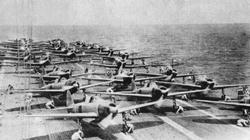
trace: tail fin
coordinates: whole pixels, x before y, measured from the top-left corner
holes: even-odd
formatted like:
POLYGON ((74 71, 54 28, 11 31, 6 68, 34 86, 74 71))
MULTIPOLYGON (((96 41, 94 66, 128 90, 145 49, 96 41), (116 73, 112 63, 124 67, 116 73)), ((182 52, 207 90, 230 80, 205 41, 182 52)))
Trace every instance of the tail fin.
POLYGON ((66 105, 67 107, 73 105, 74 103, 71 92, 68 90, 67 89, 66 98, 66 105))

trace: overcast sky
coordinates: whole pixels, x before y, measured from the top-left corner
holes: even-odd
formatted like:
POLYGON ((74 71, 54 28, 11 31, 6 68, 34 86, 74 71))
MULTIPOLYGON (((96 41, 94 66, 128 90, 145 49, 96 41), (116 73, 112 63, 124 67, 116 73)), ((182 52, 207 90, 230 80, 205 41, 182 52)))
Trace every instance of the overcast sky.
POLYGON ((116 25, 139 24, 184 24, 217 23, 250 23, 250 0, 0 0, 0 25, 25 25, 29 24, 36 25, 90 25, 94 24, 101 25, 116 25))

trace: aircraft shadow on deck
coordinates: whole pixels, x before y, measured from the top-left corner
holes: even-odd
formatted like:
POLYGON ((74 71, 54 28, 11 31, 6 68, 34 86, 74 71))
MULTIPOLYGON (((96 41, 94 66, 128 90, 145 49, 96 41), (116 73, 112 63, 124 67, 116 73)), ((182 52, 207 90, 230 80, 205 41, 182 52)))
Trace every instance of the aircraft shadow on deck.
MULTIPOLYGON (((174 111, 172 106, 164 106, 166 107, 162 107, 158 108, 154 107, 141 108, 140 111, 142 113, 151 113, 155 115, 164 116, 171 112, 171 113, 175 113, 175 109, 174 111)), ((184 109, 184 111, 187 111, 198 110, 191 107, 185 106, 184 109)), ((211 107, 203 106, 195 106, 200 110, 205 110, 210 108, 211 107)))
POLYGON ((224 118, 216 119, 212 118, 208 116, 207 117, 201 116, 203 117, 189 117, 192 121, 193 122, 201 123, 214 124, 219 124, 230 125, 234 124, 235 125, 237 121, 237 118, 226 118, 222 119, 224 118))
MULTIPOLYGON (((95 124, 83 121, 81 121, 81 125, 86 138, 94 137, 98 137, 105 140, 115 140, 119 139, 114 134, 120 133, 122 129, 122 124, 112 125, 109 126, 105 129, 100 128, 100 127, 95 124)), ((131 123, 134 125, 135 129, 135 130, 140 129, 152 127, 160 125, 165 123, 162 121, 145 121, 143 122, 139 122, 131 123)), ((46 118, 46 120, 65 120, 62 118, 46 118)), ((71 119, 69 120, 73 120, 75 119, 71 119)), ((62 132, 60 133, 64 133, 66 132, 62 132)), ((72 134, 73 132, 73 130, 72 129, 72 134)), ((74 131, 78 131, 76 130, 74 130, 74 131)))
POLYGON ((242 111, 242 107, 237 107, 230 106, 226 107, 219 107, 220 110, 224 110, 237 111, 242 111))
MULTIPOLYGON (((122 124, 112 125, 111 125, 105 129, 104 130, 95 125, 86 122, 82 122, 82 127, 86 138, 87 137, 98 137, 102 139, 110 140, 114 140, 118 139, 117 137, 112 134, 120 133, 122 129, 122 124)), ((165 122, 161 121, 147 121, 145 122, 139 122, 131 123, 135 126, 135 130, 140 129, 151 127, 152 127, 163 124, 165 122)))

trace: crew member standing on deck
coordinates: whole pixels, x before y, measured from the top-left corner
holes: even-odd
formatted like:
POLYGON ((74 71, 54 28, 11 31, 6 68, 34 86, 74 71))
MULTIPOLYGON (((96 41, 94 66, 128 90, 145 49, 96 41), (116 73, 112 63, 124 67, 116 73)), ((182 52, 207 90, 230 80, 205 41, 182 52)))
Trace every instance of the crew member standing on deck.
POLYGON ((31 109, 32 95, 32 93, 27 93, 26 95, 25 93, 24 100, 25 104, 25 108, 24 108, 27 113, 29 113, 29 112, 31 109))

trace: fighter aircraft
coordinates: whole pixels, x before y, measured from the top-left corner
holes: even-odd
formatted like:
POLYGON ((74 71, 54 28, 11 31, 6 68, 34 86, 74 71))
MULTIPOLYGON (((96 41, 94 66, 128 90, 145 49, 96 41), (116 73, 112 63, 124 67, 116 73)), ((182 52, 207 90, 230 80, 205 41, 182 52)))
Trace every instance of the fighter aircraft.
MULTIPOLYGON (((46 85, 38 89, 27 89, 29 90, 23 89, 11 89, 10 92, 15 93, 28 93, 33 97, 45 97, 49 99, 54 101, 54 105, 56 106, 60 106, 64 105, 65 106, 66 93, 75 94, 75 93, 84 94, 80 91, 83 90, 83 91, 88 88, 97 86, 102 85, 107 83, 105 82, 103 82, 89 85, 79 86, 81 85, 77 82, 73 80, 66 80, 58 83, 54 83, 46 85)), ((76 100, 76 102, 79 102, 79 100, 76 100)), ((82 101, 81 99, 80 101, 82 101)))
POLYGON ((64 70, 57 66, 54 66, 52 70, 50 71, 47 70, 47 71, 43 69, 39 70, 41 69, 38 70, 34 69, 37 71, 35 72, 40 74, 26 75, 16 75, 19 77, 27 77, 41 79, 47 81, 53 81, 57 79, 64 78, 68 79, 72 76, 73 77, 72 75, 73 69, 68 70, 64 70), (44 73, 46 74, 43 74, 44 73))
MULTIPOLYGON (((141 68, 146 68, 154 65, 126 65, 125 63, 121 64, 124 66, 121 66, 125 69, 141 68)), ((96 66, 110 68, 118 68, 118 70, 120 66, 119 65, 115 65, 103 64, 93 63, 90 65, 96 66)))
POLYGON ((242 88, 238 90, 238 98, 236 99, 232 99, 228 97, 224 99, 226 100, 213 101, 209 100, 197 100, 195 101, 206 103, 219 104, 233 106, 238 107, 242 109, 243 115, 248 115, 248 114, 250 107, 250 95, 248 89, 247 91, 247 86, 243 86, 242 88))
MULTIPOLYGON (((204 80, 199 80, 194 83, 195 84, 191 84, 175 83, 171 82, 157 81, 156 83, 160 85, 167 86, 174 86, 179 87, 190 90, 199 90, 203 89, 214 90, 222 90, 222 97, 220 98, 225 99, 226 94, 225 96, 225 94, 224 89, 229 88, 231 88, 243 86, 247 86, 250 84, 240 84, 224 85, 215 85, 214 81, 211 79, 207 79, 207 78, 204 80)), ((210 93, 208 92, 203 92, 202 94, 198 94, 201 98, 205 96, 206 94, 204 93, 210 93)))
POLYGON ((94 55, 90 54, 86 54, 85 52, 79 53, 74 52, 76 51, 71 50, 69 51, 65 54, 53 54, 54 56, 58 56, 62 58, 72 59, 75 58, 80 58, 78 59, 83 58, 90 58, 94 55))
POLYGON ((190 94, 198 93, 207 91, 207 89, 200 90, 196 90, 179 92, 169 92, 173 89, 171 88, 173 87, 167 88, 160 86, 159 86, 154 82, 149 82, 144 85, 144 87, 140 88, 136 88, 136 85, 134 85, 134 90, 130 92, 115 92, 111 91, 103 92, 85 92, 85 94, 97 94, 115 96, 120 96, 135 97, 139 98, 140 101, 145 99, 148 100, 155 101, 159 99, 160 97, 167 98, 172 98, 173 100, 173 107, 175 110, 176 106, 176 99, 175 97, 179 95, 190 94))
POLYGON ((114 55, 100 56, 104 62, 104 60, 107 60, 113 62, 117 61, 121 61, 119 60, 120 58, 127 61, 130 60, 132 65, 134 65, 134 61, 137 60, 141 60, 142 63, 145 63, 145 59, 148 59, 153 57, 151 56, 147 56, 131 57, 130 55, 130 58, 128 53, 121 53, 120 51, 120 53, 116 55, 116 58, 114 55))
POLYGON ((17 62, 5 62, 3 63, 8 63, 21 66, 24 65, 28 67, 30 66, 33 67, 45 67, 49 65, 57 65, 70 63, 85 62, 89 62, 89 60, 73 60, 58 62, 52 62, 50 57, 45 57, 44 59, 39 61, 38 63, 30 62, 21 63, 17 62))
MULTIPOLYGON (((163 80, 164 81, 173 82, 175 78, 183 78, 183 81, 185 81, 185 77, 192 77, 193 81, 196 79, 194 77, 197 75, 202 75, 200 74, 177 74, 177 71, 173 69, 168 69, 167 71, 163 72, 159 73, 161 74, 153 73, 149 73, 137 72, 133 72, 133 73, 137 78, 137 76, 148 77, 156 77, 157 80, 159 81, 163 80), (162 76, 167 78, 161 78, 157 79, 157 77, 160 77, 162 76)), ((80 77, 81 76, 96 75, 109 76, 111 75, 110 79, 111 77, 112 79, 112 71, 107 70, 109 71, 105 72, 93 72, 81 74, 77 75, 80 77)), ((98 80, 102 81, 102 79, 96 78, 84 78, 82 79, 91 80, 95 80, 99 81, 98 80)), ((144 81, 142 80, 138 80, 142 82, 144 81)), ((148 78, 144 79, 144 80, 148 80, 146 79, 148 78)), ((115 79, 114 76, 113 79, 115 79)), ((150 79, 151 78, 147 79, 150 80, 150 79)), ((151 79, 153 80, 155 78, 151 79)))
MULTIPOLYGON (((27 62, 27 61, 32 59, 33 60, 37 60, 41 58, 42 57, 38 55, 44 54, 46 53, 42 51, 38 51, 38 52, 29 53, 27 54, 22 54, 21 56, 21 53, 18 57, 17 53, 15 56, 6 55, 0 56, 0 59, 3 60, 9 60, 18 61, 22 61, 27 62)), ((3 52, 6 54, 8 54, 8 52, 3 52)))
POLYGON ((117 114, 131 110, 140 108, 159 104, 164 101, 161 97, 159 100, 158 100, 147 103, 134 105, 132 106, 124 107, 120 107, 113 103, 105 101, 105 100, 98 98, 96 98, 88 103, 84 102, 76 104, 74 104, 71 94, 67 94, 67 107, 58 108, 55 110, 66 110, 70 113, 54 114, 45 114, 27 115, 24 116, 28 117, 44 117, 63 118, 92 118, 96 120, 92 121, 96 123, 102 128, 107 128, 110 124, 110 120, 114 118, 117 114))
POLYGON ((40 95, 46 94, 50 94, 51 92, 51 95, 56 94, 57 92, 61 93, 67 91, 65 90, 70 90, 71 93, 74 93, 79 90, 84 90, 84 89, 96 86, 103 85, 107 84, 109 82, 102 82, 89 85, 80 85, 77 81, 69 79, 65 80, 58 81, 57 82, 45 85, 38 89, 25 90, 18 89, 20 90, 13 90, 14 93, 29 93, 27 92, 34 93, 38 93, 40 95))
POLYGON ((153 77, 140 78, 136 78, 136 77, 133 73, 125 72, 127 71, 122 71, 116 75, 114 75, 109 78, 92 78, 82 77, 80 78, 85 80, 92 81, 90 80, 96 81, 105 81, 110 84, 113 83, 117 84, 114 87, 116 91, 122 90, 126 90, 131 83, 132 85, 132 82, 140 82, 148 80, 153 80, 164 79, 168 77, 166 75, 162 75, 153 77))
POLYGON ((25 46, 19 46, 19 48, 14 48, 0 47, 0 50, 3 51, 14 53, 19 53, 17 52, 21 53, 25 51, 26 49, 30 49, 28 50, 32 52, 40 51, 40 48, 35 47, 29 48, 25 46))

